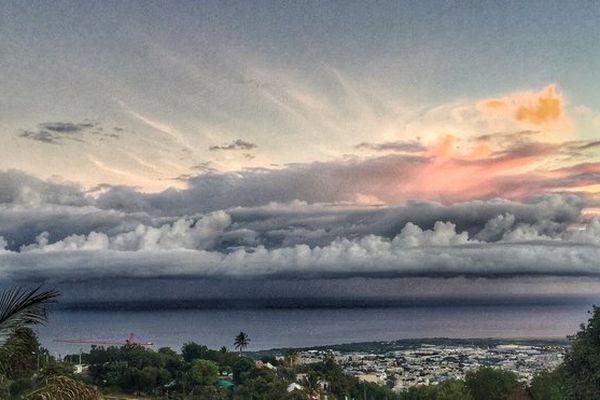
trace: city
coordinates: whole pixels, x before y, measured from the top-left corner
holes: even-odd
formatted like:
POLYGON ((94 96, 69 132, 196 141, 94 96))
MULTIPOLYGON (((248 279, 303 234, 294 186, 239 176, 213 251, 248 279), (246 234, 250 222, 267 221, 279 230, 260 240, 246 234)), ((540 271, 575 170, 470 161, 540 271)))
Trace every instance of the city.
POLYGON ((545 344, 541 343, 529 344, 525 343, 511 344, 507 342, 486 346, 482 344, 422 344, 399 350, 378 353, 357 351, 306 350, 299 353, 299 364, 308 364, 321 362, 326 355, 333 354, 337 363, 341 365, 345 373, 355 377, 364 382, 386 385, 398 393, 414 386, 436 384, 449 379, 464 379, 466 371, 484 366, 501 367, 514 372, 522 383, 530 383, 536 373, 553 369, 561 363, 567 346, 556 343, 545 344))

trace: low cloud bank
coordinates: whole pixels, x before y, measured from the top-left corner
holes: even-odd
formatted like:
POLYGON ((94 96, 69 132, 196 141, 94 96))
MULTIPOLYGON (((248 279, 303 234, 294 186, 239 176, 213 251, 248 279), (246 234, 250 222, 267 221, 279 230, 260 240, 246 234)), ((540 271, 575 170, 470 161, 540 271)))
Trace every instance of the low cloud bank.
POLYGON ((342 203, 319 203, 303 198, 282 202, 253 203, 203 212, 194 203, 193 190, 169 193, 174 199, 179 192, 182 197, 172 208, 169 201, 147 210, 144 202, 132 207, 132 200, 149 196, 128 188, 135 195, 123 203, 101 196, 93 197, 74 184, 42 181, 19 172, 11 171, 0 174, 0 277, 8 281, 31 282, 80 282, 98 280, 148 279, 293 280, 424 277, 443 278, 460 276, 491 278, 525 276, 600 276, 600 220, 584 218, 585 201, 581 197, 565 194, 536 195, 522 201, 495 199, 461 202, 447 205, 428 201, 410 201, 400 206, 361 206, 342 203))

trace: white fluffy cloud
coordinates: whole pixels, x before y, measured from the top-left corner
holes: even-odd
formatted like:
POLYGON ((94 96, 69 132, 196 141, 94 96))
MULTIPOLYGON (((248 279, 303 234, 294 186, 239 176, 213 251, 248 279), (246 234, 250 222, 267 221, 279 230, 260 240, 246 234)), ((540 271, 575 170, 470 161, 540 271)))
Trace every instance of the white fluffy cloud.
POLYGON ((432 230, 424 230, 412 223, 407 223, 400 233, 393 239, 392 244, 402 247, 444 246, 448 246, 466 244, 474 241, 469 241, 468 233, 464 232, 457 234, 455 223, 436 221, 432 230))
POLYGON ((223 234, 224 229, 232 223, 229 215, 221 210, 207 215, 197 220, 191 219, 179 219, 171 224, 165 224, 157 228, 141 224, 131 231, 117 234, 110 237, 106 234, 92 231, 87 235, 70 235, 63 239, 49 244, 49 232, 43 232, 36 237, 36 243, 22 246, 19 252, 37 251, 105 250, 136 251, 168 250, 175 249, 192 249, 197 250, 211 247, 215 239, 223 234))

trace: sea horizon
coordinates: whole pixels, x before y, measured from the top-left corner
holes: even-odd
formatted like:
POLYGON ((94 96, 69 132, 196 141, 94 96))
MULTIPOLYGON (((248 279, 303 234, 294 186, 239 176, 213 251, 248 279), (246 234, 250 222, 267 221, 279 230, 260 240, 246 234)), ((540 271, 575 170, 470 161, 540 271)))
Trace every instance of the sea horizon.
POLYGON ((354 343, 403 340, 462 339, 541 340, 565 341, 589 318, 588 311, 592 309, 591 299, 530 298, 526 301, 484 300, 455 303, 410 303, 392 299, 363 302, 353 307, 351 300, 331 299, 319 302, 314 299, 269 299, 265 301, 229 302, 214 299, 180 304, 165 302, 162 309, 149 304, 132 304, 119 308, 117 304, 88 304, 77 308, 70 304, 63 304, 53 309, 48 325, 37 328, 42 345, 57 355, 73 354, 90 348, 90 344, 76 344, 61 342, 61 340, 104 341, 123 342, 132 331, 139 343, 153 342, 152 348, 170 347, 178 351, 183 344, 192 341, 217 349, 223 346, 231 348, 234 335, 241 330, 247 332, 251 339, 248 351, 262 351, 281 348, 309 348, 354 343))

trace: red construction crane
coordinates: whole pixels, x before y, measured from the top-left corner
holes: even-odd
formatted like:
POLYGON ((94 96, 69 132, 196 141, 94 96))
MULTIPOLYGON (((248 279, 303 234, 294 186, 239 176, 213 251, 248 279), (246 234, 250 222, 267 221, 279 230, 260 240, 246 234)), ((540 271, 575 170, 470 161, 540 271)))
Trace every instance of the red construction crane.
POLYGON ((62 343, 81 344, 86 344, 107 345, 130 346, 138 345, 141 346, 151 346, 154 344, 151 342, 138 343, 135 341, 135 337, 134 333, 129 333, 128 338, 124 341, 99 340, 74 339, 56 339, 53 341, 62 343))

